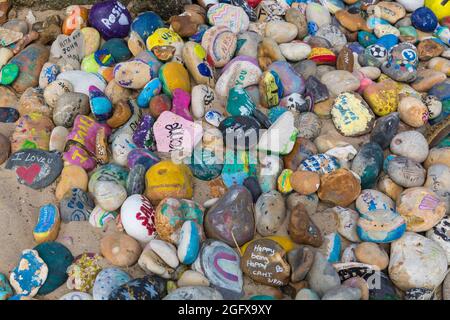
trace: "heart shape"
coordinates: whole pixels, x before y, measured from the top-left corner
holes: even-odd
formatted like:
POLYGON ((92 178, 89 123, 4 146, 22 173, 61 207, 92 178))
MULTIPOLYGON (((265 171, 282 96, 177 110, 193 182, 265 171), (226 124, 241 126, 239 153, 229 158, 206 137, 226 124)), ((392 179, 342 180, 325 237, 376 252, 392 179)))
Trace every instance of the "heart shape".
POLYGON ((24 181, 29 185, 31 185, 34 181, 37 175, 40 173, 41 169, 40 165, 35 163, 36 164, 33 164, 29 167, 24 167, 24 166, 16 168, 16 173, 19 178, 24 181))

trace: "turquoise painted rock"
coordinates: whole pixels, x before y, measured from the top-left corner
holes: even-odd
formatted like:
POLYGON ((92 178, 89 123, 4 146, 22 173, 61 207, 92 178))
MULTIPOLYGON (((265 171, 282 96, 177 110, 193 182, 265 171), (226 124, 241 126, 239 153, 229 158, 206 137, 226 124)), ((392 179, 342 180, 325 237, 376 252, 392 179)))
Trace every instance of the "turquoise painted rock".
POLYGON ((122 270, 114 267, 110 268, 106 268, 99 272, 95 280, 93 288, 93 296, 94 300, 108 300, 110 295, 112 291, 131 280, 131 278, 129 274, 122 270))
POLYGON ((9 284, 7 277, 3 274, 0 273, 0 300, 6 300, 13 295, 13 291, 10 285, 9 284))
POLYGON ((140 93, 137 98, 137 103, 140 108, 149 108, 149 103, 152 98, 160 93, 162 88, 162 84, 159 78, 154 78, 156 79, 153 79, 146 85, 145 86, 140 93))
POLYGON ((375 211, 370 211, 365 214, 361 214, 357 224, 357 233, 361 241, 380 243, 390 243, 400 238, 406 232, 406 223, 402 216, 395 212, 390 210, 373 210, 375 211))
POLYGON ((131 32, 134 32, 138 34, 141 39, 145 44, 147 39, 155 30, 164 26, 164 22, 158 14, 152 11, 146 11, 148 12, 143 12, 138 15, 133 21, 131 25, 131 32))
POLYGON ((365 31, 359 31, 357 37, 359 43, 365 48, 376 43, 377 39, 377 37, 372 33, 365 31))
POLYGON ((163 279, 157 276, 144 276, 146 277, 134 279, 120 286, 112 291, 109 296, 109 300, 160 300, 166 293, 166 280, 163 279))
POLYGON ((369 188, 374 185, 380 172, 382 168, 384 158, 383 151, 379 145, 379 144, 371 142, 363 145, 353 161, 351 168, 352 171, 359 175, 361 179, 361 187, 364 189, 369 188))
POLYGON ((199 226, 194 221, 188 220, 183 223, 180 234, 178 245, 177 254, 178 258, 182 264, 189 265, 194 263, 198 256, 200 249, 201 239, 199 226))
POLYGON ((256 106, 249 94, 240 86, 236 86, 231 88, 229 92, 227 106, 227 112, 233 116, 248 116, 252 115, 256 108, 256 106))
POLYGON ((39 255, 46 264, 48 268, 48 274, 47 278, 45 282, 38 292, 39 295, 45 295, 51 293, 65 283, 68 277, 66 273, 67 268, 72 264, 74 258, 69 249, 63 245, 57 242, 46 242, 41 244, 40 244, 34 248, 39 254, 39 255))
POLYGON ((253 239, 255 232, 255 224, 252 195, 244 186, 234 186, 229 188, 226 194, 216 202, 214 206, 206 213, 204 225, 206 233, 208 237, 222 241, 233 247, 240 246, 253 239))
POLYGON ((341 167, 338 159, 332 156, 325 154, 316 154, 318 155, 313 155, 302 161, 299 166, 298 170, 316 172, 322 175, 330 173, 340 168, 341 167))
POLYGON ((194 176, 199 179, 204 181, 208 181, 212 180, 216 178, 221 174, 223 169, 223 165, 221 159, 216 156, 215 153, 207 149, 195 149, 191 157, 192 158, 186 158, 185 162, 190 168, 194 176))
POLYGON ((15 291, 17 295, 21 295, 33 297, 37 294, 39 289, 42 287, 46 280, 49 272, 47 265, 36 250, 31 250, 27 249, 22 252, 18 265, 11 272, 9 280, 11 285, 15 291))
POLYGON ((89 93, 91 110, 94 116, 99 123, 103 123, 107 120, 112 116, 113 108, 111 101, 108 98, 100 89, 95 86, 89 86, 89 93))
POLYGON ((9 85, 15 81, 19 74, 19 66, 16 64, 7 64, 1 69, 0 74, 0 84, 5 85, 9 85))
POLYGON ((285 107, 284 107, 281 106, 271 107, 267 114, 268 117, 271 123, 274 123, 284 113, 288 111, 289 110, 285 107))
POLYGON ((338 233, 331 233, 325 236, 324 237, 324 242, 322 246, 324 250, 324 254, 328 261, 328 262, 332 263, 336 263, 340 261, 340 255, 341 251, 342 243, 341 239, 338 233))
POLYGON ((248 150, 252 148, 257 145, 259 136, 260 124, 254 118, 247 116, 232 116, 225 119, 220 123, 219 128, 222 134, 224 143, 227 148, 237 150, 248 150))
POLYGON ((91 174, 90 179, 88 184, 88 188, 89 192, 94 193, 96 183, 100 181, 108 181, 117 183, 125 187, 129 172, 126 168, 123 167, 116 164, 111 163, 99 167, 91 174))
POLYGON ((130 59, 132 55, 129 49, 127 43, 122 39, 118 38, 114 38, 107 41, 102 45, 101 50, 107 50, 112 56, 115 62, 118 63, 125 61, 130 59))
POLYGON ((256 176, 257 172, 257 159, 254 153, 240 150, 236 151, 231 150, 227 150, 225 153, 224 164, 221 176, 225 185, 228 187, 235 185, 243 185, 245 179, 251 176, 256 176))

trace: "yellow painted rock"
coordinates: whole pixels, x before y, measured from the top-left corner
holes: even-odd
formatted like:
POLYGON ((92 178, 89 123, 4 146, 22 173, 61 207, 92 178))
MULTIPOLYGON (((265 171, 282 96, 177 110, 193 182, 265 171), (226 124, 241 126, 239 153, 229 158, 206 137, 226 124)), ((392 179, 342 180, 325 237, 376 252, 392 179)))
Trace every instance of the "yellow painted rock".
POLYGON ((149 169, 146 174, 146 187, 145 196, 154 203, 157 203, 162 200, 169 197, 190 199, 193 195, 193 177, 189 168, 183 164, 176 164, 169 160, 167 161, 162 161, 156 164, 149 169))
POLYGON ((23 116, 18 120, 15 129, 11 138, 11 154, 22 149, 35 149, 48 150, 49 146, 50 136, 54 126, 51 119, 39 113, 33 113, 23 116))
MULTIPOLYGON (((294 243, 289 237, 285 236, 267 236, 269 237, 264 237, 264 239, 270 239, 276 242, 287 252, 288 252, 294 249, 295 245, 294 243)), ((247 249, 248 245, 255 241, 256 239, 253 240, 248 242, 244 244, 241 248, 241 252, 243 253, 247 249)))
POLYGON ((384 116, 396 111, 398 106, 399 101, 398 94, 398 90, 395 82, 391 80, 386 80, 379 83, 374 83, 366 87, 363 94, 365 100, 369 105, 372 109, 375 114, 379 116, 384 116))
POLYGON ((33 231, 33 236, 35 240, 38 244, 44 242, 53 241, 57 238, 60 226, 60 216, 58 208, 52 204, 47 204, 49 205, 42 206, 39 211, 39 215, 37 223, 33 231))
POLYGON ((87 191, 88 181, 88 176, 86 172, 82 167, 75 165, 71 165, 64 167, 61 173, 61 178, 57 185, 55 193, 56 198, 59 202, 67 192, 74 188, 78 188, 84 190, 82 191, 87 191))
POLYGON ((99 32, 94 28, 89 27, 85 27, 80 30, 83 36, 84 44, 83 48, 84 52, 84 56, 87 56, 91 54, 96 52, 99 48, 100 47, 101 37, 99 32))
POLYGON ((176 47, 179 44, 183 45, 183 41, 181 37, 175 32, 167 28, 158 28, 152 35, 148 37, 147 42, 146 42, 148 50, 150 50, 154 47, 159 46, 167 46, 171 45, 176 47))
POLYGON ((450 2, 446 1, 432 0, 426 0, 425 2, 425 6, 432 10, 439 20, 447 16, 450 16, 450 2))
POLYGON ((293 170, 289 169, 284 169, 286 170, 283 170, 278 178, 277 182, 278 190, 283 194, 287 194, 293 191, 293 188, 291 184, 291 177, 293 173, 293 170))
POLYGON ((189 74, 185 67, 181 63, 177 62, 169 62, 164 65, 160 68, 159 77, 162 83, 164 93, 170 96, 172 96, 173 91, 178 88, 190 93, 191 91, 190 81, 189 74))

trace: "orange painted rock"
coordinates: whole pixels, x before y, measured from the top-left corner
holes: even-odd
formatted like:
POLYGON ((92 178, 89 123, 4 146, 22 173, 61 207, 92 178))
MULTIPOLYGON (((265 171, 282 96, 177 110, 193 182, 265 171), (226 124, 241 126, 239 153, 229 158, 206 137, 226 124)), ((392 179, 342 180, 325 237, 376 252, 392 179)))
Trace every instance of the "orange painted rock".
POLYGON ((352 172, 346 169, 339 169, 331 173, 325 175, 321 177, 321 183, 320 187, 318 191, 318 195, 321 200, 325 202, 344 207, 346 207, 356 200, 360 193, 361 189, 360 181, 356 178, 352 172))
POLYGON ((309 195, 315 193, 318 189, 320 185, 320 176, 316 172, 304 171, 295 171, 290 178, 291 184, 294 190, 299 193, 305 195, 309 195))
POLYGON ((50 118, 38 113, 31 113, 31 114, 22 116, 17 122, 17 124, 11 138, 11 147, 12 153, 22 149, 37 149, 48 150, 49 146, 50 136, 54 126, 50 118))
POLYGON ((66 12, 67 16, 64 20, 62 27, 62 30, 65 35, 71 35, 73 31, 86 27, 88 19, 89 10, 83 6, 74 5, 67 7, 66 12))

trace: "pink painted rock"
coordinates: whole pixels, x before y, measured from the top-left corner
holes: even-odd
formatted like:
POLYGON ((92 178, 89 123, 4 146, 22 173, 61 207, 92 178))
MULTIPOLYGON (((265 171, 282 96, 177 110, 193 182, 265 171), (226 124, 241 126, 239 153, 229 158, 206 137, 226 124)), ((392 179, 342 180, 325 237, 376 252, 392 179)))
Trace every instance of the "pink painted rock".
POLYGON ((71 164, 80 166, 87 170, 92 170, 96 165, 96 161, 94 157, 96 150, 96 138, 98 130, 103 126, 105 129, 105 133, 108 137, 111 133, 111 129, 107 125, 98 123, 88 116, 80 115, 75 118, 73 129, 68 136, 66 146, 70 145, 68 151, 64 153, 63 157, 65 161, 69 162, 71 164))
POLYGON ((189 93, 181 89, 178 88, 173 91, 172 112, 180 116, 189 121, 193 121, 193 118, 189 110, 190 103, 191 101, 191 97, 189 93))
POLYGON ((158 152, 171 152, 176 151, 189 153, 197 143, 201 140, 203 128, 200 125, 186 119, 181 116, 169 111, 165 111, 160 115, 153 128, 154 130, 154 135, 156 140, 158 152))

